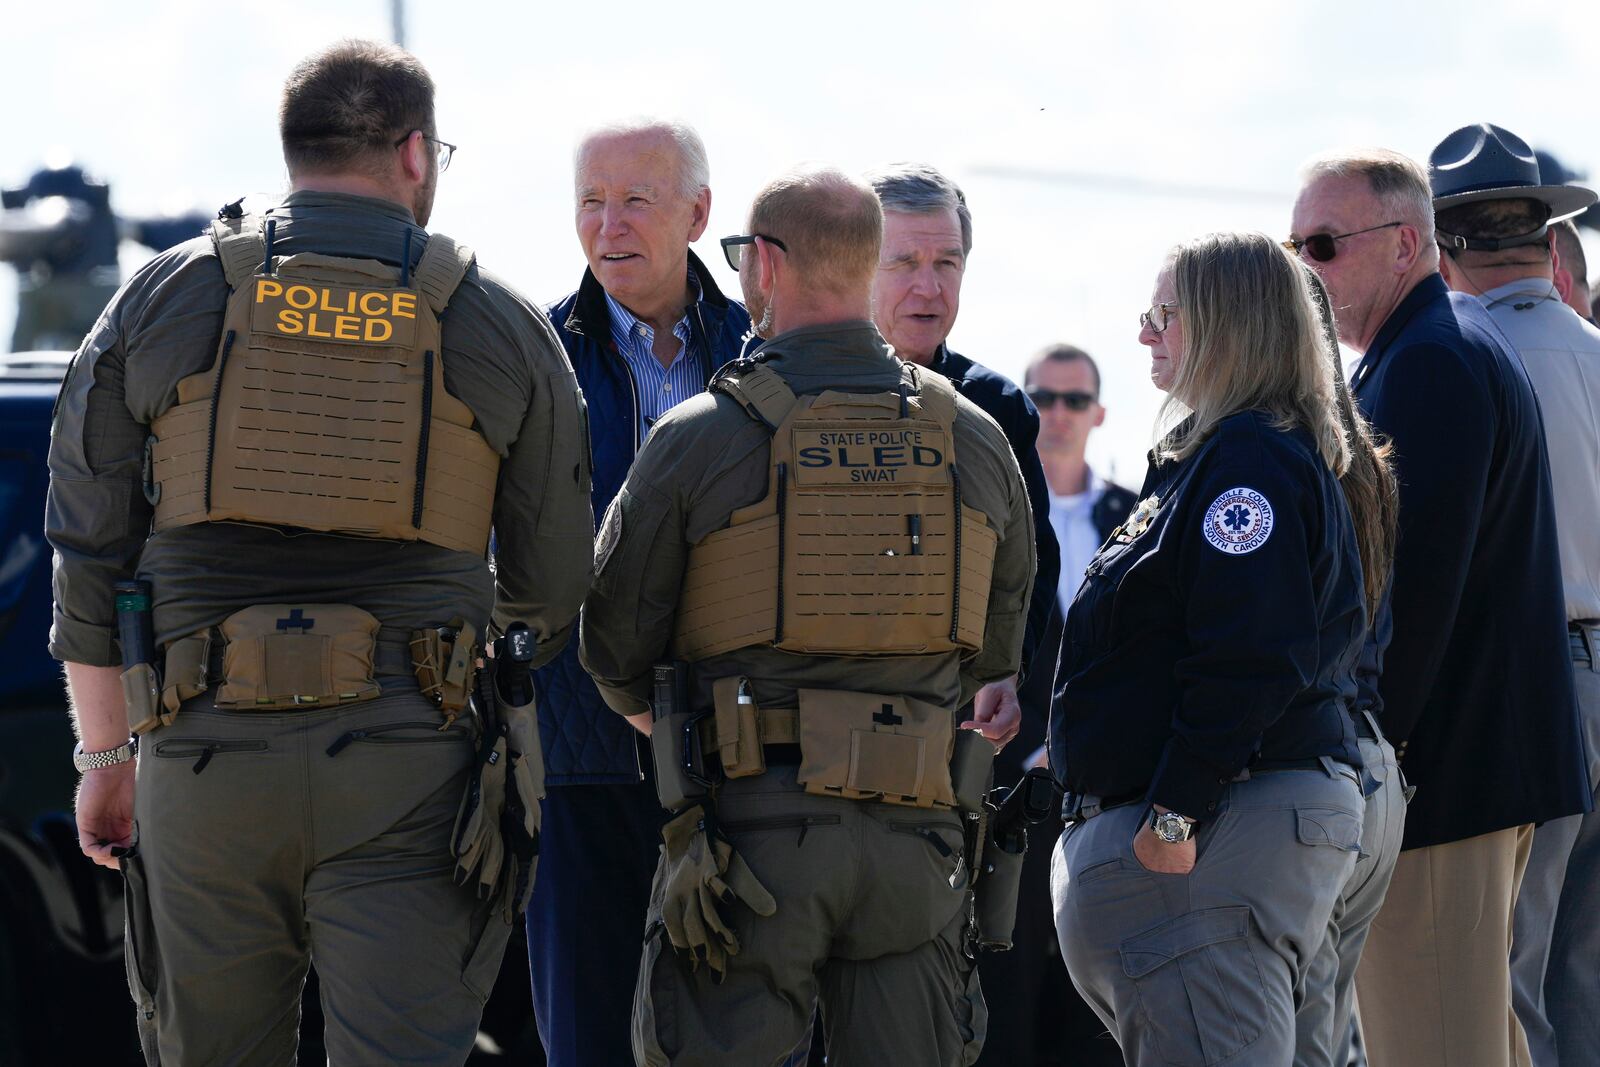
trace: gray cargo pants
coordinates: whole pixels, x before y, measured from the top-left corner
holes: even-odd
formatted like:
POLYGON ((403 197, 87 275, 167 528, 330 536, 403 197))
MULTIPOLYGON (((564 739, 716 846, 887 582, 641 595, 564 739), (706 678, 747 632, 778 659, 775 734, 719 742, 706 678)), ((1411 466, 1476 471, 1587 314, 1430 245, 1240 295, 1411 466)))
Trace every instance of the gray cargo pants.
POLYGON ((968 892, 948 884, 963 839, 958 813, 805 794, 796 783, 793 765, 725 783, 716 802, 721 829, 778 903, 771 917, 758 917, 742 903, 724 905, 723 914, 741 941, 720 982, 705 965, 695 969, 672 947, 660 919, 661 899, 653 892, 634 1006, 633 1041, 639 1067, 767 1067, 784 1063, 811 1026, 814 1006, 819 1005, 830 1065, 960 1067, 976 1061, 988 1021, 974 962, 963 953, 968 892))
MULTIPOLYGON (((1552 820, 1536 827, 1527 867, 1516 899, 1510 968, 1514 1009, 1525 1031, 1534 1067, 1575 1067, 1600 1063, 1600 812, 1552 820)), ((1592 781, 1600 789, 1600 624, 1587 624, 1574 644, 1574 679, 1592 781)))
POLYGON ((1148 872, 1132 853, 1132 842, 1149 809, 1142 802, 1112 809, 1064 831, 1053 858, 1052 889, 1058 935, 1073 983, 1119 1041, 1129 1067, 1284 1067, 1294 1056, 1296 1010, 1306 973, 1323 941, 1336 902, 1356 863, 1365 806, 1354 771, 1329 762, 1327 770, 1274 770, 1231 784, 1214 815, 1197 829, 1197 864, 1187 876, 1148 872))
POLYGON ((1306 971, 1303 999, 1296 1017, 1295 1067, 1347 1067, 1351 1051, 1351 1026, 1355 973, 1371 924, 1381 907, 1401 850, 1405 811, 1404 785, 1391 744, 1361 737, 1359 744, 1366 770, 1378 783, 1378 788, 1366 798, 1360 853, 1354 870, 1336 902, 1326 938, 1306 971))
POLYGON ((460 1065, 468 1055, 511 928, 454 881, 449 839, 474 750, 464 723, 442 732, 439 713, 414 690, 340 708, 268 713, 216 712, 209 693, 187 702, 174 723, 142 738, 136 777, 135 849, 122 860, 127 890, 127 964, 147 1062, 169 1066, 293 1064, 297 1039, 300 995, 309 960, 318 967, 330 1064, 460 1065))

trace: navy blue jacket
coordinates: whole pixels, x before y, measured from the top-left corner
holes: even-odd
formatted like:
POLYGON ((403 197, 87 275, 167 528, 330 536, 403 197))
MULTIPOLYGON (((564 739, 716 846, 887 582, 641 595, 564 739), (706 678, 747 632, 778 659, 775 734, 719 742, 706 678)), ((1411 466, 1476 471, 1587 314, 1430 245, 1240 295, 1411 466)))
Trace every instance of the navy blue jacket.
POLYGON ((1403 752, 1403 769, 1418 790, 1407 812, 1404 848, 1425 847, 1588 810, 1590 801, 1574 694, 1545 437, 1535 394, 1517 356, 1476 298, 1450 292, 1435 274, 1418 284, 1385 322, 1356 370, 1352 385, 1363 413, 1394 443, 1400 494, 1399 535, 1391 593, 1392 634, 1379 683, 1384 731, 1403 752))
POLYGON ((1048 673, 1053 666, 1053 651, 1040 648, 1056 607, 1060 562, 1059 550, 1050 521, 1048 487, 1035 447, 1039 426, 1038 412, 1026 395, 1012 380, 941 345, 929 367, 953 381, 957 391, 991 417, 1004 433, 1018 461, 1032 511, 1035 536, 1037 568, 1022 651, 1022 673, 1025 679, 1031 672, 1036 652, 1045 652, 1045 660, 1038 668, 1048 673))
MULTIPOLYGON (((645 432, 639 417, 634 381, 611 336, 609 313, 602 286, 587 269, 578 290, 548 308, 549 316, 572 363, 588 405, 592 454, 592 501, 597 524, 623 484, 645 432)), ((572 641, 557 658, 534 674, 548 785, 638 782, 642 776, 635 728, 605 705, 592 681, 578 662, 578 642, 572 641)), ((701 285, 702 297, 688 315, 693 344, 711 354, 708 364, 712 371, 738 356, 750 320, 742 305, 723 296, 702 261, 690 250, 687 262, 701 285)))
POLYGON ((1351 519, 1338 483, 1304 430, 1278 431, 1261 412, 1243 412, 1225 420, 1190 457, 1151 466, 1141 493, 1141 509, 1158 500, 1146 523, 1134 516, 1097 554, 1068 613, 1050 729, 1051 766, 1066 789, 1107 798, 1142 797, 1203 821, 1237 774, 1254 762, 1331 757, 1357 767, 1362 763, 1348 704, 1355 692, 1354 670, 1366 625, 1360 557, 1351 519))

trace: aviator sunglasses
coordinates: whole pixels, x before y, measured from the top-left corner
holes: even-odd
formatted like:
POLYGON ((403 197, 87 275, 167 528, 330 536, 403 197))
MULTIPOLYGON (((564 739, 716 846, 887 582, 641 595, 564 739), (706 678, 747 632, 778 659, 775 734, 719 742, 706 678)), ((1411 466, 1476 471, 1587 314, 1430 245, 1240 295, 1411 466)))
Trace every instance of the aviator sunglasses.
POLYGON ((1319 233, 1310 235, 1303 239, 1291 239, 1283 241, 1281 246, 1297 255, 1303 250, 1316 262, 1329 262, 1337 256, 1336 242, 1347 238, 1402 225, 1402 222, 1394 221, 1342 234, 1319 233))
POLYGON ((1095 395, 1081 391, 1057 391, 1038 386, 1030 386, 1025 389, 1026 394, 1038 409, 1043 410, 1054 407, 1058 402, 1065 404, 1068 409, 1078 412, 1086 411, 1095 401, 1095 395))

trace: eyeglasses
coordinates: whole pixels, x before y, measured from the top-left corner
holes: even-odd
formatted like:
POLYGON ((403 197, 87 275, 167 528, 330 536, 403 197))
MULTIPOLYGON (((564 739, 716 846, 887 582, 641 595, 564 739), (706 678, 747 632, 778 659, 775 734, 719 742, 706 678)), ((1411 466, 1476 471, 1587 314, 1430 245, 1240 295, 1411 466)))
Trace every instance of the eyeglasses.
POLYGON ((1025 389, 1026 394, 1039 410, 1045 410, 1054 407, 1058 402, 1064 404, 1069 410, 1077 412, 1085 411, 1096 402, 1096 397, 1091 393, 1080 391, 1057 391, 1038 386, 1030 386, 1025 389))
POLYGON ((1337 256, 1337 248, 1335 242, 1351 237, 1398 226, 1405 225, 1401 222, 1395 221, 1342 234, 1319 233, 1310 235, 1303 239, 1290 239, 1282 242, 1282 247, 1297 255, 1303 250, 1316 262, 1329 262, 1337 256))
POLYGON ((1146 311, 1140 314, 1139 321, 1142 328, 1147 327, 1153 332, 1159 334, 1164 332, 1168 327, 1171 317, 1170 310, 1181 306, 1175 302, 1156 302, 1146 311))
POLYGON ((725 236, 720 242, 727 262, 735 272, 740 271, 740 259, 742 252, 741 246, 754 243, 757 237, 787 252, 786 245, 779 239, 763 234, 725 236))
POLYGON ((442 173, 447 170, 458 146, 417 131, 410 131, 394 142, 394 147, 399 148, 409 140, 413 133, 419 133, 423 140, 432 143, 435 147, 437 170, 442 173))

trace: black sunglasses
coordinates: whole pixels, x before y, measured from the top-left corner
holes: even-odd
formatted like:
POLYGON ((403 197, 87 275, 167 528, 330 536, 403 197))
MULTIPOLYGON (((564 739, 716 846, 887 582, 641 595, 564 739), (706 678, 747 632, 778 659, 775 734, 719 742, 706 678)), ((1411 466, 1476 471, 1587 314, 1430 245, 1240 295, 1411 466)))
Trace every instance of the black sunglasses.
POLYGON ((740 270, 741 245, 752 244, 758 237, 782 250, 787 252, 786 245, 779 239, 763 234, 725 236, 720 241, 726 261, 736 273, 740 270))
POLYGON ((1059 402, 1065 404, 1068 409, 1078 412, 1086 411, 1097 400, 1093 394, 1081 391, 1057 391, 1038 386, 1030 386, 1025 389, 1026 394, 1039 410, 1044 410, 1052 407, 1059 402))
POLYGON ((1290 239, 1282 242, 1282 246, 1298 256, 1303 249, 1316 262, 1329 262, 1337 256, 1336 242, 1351 237, 1393 227, 1404 225, 1402 222, 1396 221, 1342 234, 1316 233, 1302 239, 1290 239))

